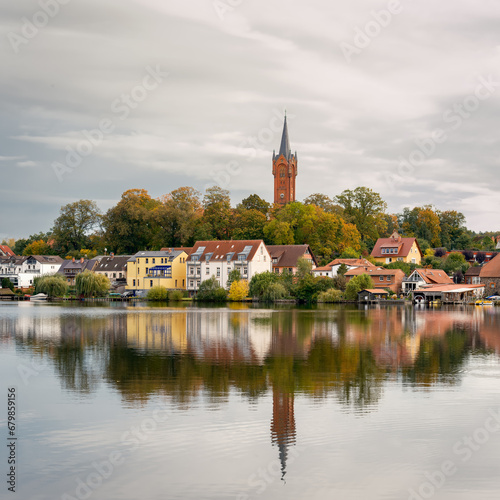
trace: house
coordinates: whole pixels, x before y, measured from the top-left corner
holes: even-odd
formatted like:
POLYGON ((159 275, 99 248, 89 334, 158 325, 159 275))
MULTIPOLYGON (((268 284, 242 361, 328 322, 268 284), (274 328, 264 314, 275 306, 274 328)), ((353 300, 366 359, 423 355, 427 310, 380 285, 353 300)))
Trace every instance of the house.
POLYGON ((440 300, 443 302, 458 302, 463 303, 476 300, 484 295, 485 288, 484 285, 449 284, 447 285, 438 284, 436 285, 429 285, 423 286, 418 289, 411 292, 413 301, 417 303, 422 303, 440 300))
POLYGON ((109 256, 105 256, 100 259, 97 265, 94 270, 95 273, 105 275, 111 281, 122 280, 126 281, 127 273, 127 263, 132 256, 131 255, 119 256, 115 256, 112 252, 109 256))
POLYGON ((472 266, 468 268, 464 276, 465 283, 468 284, 480 284, 480 274, 482 267, 477 265, 476 266, 472 266))
POLYGON ((415 290, 426 284, 454 284, 453 280, 448 275, 446 272, 440 269, 415 269, 410 275, 410 276, 404 279, 402 285, 403 293, 407 294, 413 290, 415 290))
POLYGON ((12 256, 8 257, 0 257, 0 280, 3 278, 8 278, 13 284, 16 287, 20 286, 19 283, 19 275, 22 271, 22 263, 29 257, 23 256, 12 256))
POLYGON ((92 271, 95 269, 99 262, 99 259, 92 259, 90 260, 82 258, 78 260, 74 258, 70 260, 65 260, 62 264, 57 273, 63 274, 66 278, 68 285, 73 286, 75 285, 75 279, 78 274, 87 270, 92 271))
POLYGON ((366 259, 336 259, 324 266, 313 269, 313 276, 319 276, 328 277, 332 278, 337 276, 338 270, 343 263, 347 268, 349 270, 359 267, 376 267, 371 262, 366 259))
POLYGON ((373 280, 374 284, 374 288, 381 289, 388 288, 397 294, 401 293, 403 280, 406 275, 401 269, 386 269, 373 266, 371 267, 357 267, 346 272, 344 275, 348 283, 353 277, 365 274, 369 275, 373 280))
POLYGON ((127 283, 126 290, 137 291, 147 291, 156 286, 160 286, 170 290, 186 290, 186 262, 188 255, 185 251, 171 249, 170 251, 142 251, 138 252, 127 261, 127 283))
POLYGON ((379 300, 383 299, 387 299, 388 295, 388 291, 380 289, 365 289, 358 292, 358 302, 370 302, 379 300))
POLYGON ((0 256, 7 257, 12 257, 16 255, 7 245, 0 245, 0 256))
POLYGON ((388 238, 379 238, 376 243, 370 255, 378 262, 383 263, 389 263, 398 261, 407 263, 420 264, 423 254, 417 242, 416 238, 403 238, 396 231, 388 238))
POLYGON ((196 243, 191 254, 187 260, 187 290, 194 295, 202 282, 214 276, 220 285, 225 288, 230 271, 238 269, 243 279, 250 280, 254 274, 272 270, 271 256, 262 240, 231 240, 229 241, 200 241, 196 243))
POLYGON ((485 286, 485 290, 488 295, 491 295, 500 293, 500 254, 498 254, 490 261, 482 266, 479 275, 480 279, 480 283, 485 286))
POLYGON ((35 255, 30 255, 21 263, 21 270, 18 276, 18 286, 24 288, 32 286, 34 282, 35 277, 57 273, 64 261, 61 257, 57 256, 35 255))
POLYGON ((317 261, 309 245, 305 244, 301 245, 265 245, 268 251, 272 262, 272 271, 278 273, 289 272, 293 274, 297 273, 297 263, 300 258, 304 258, 311 261, 312 269, 316 268, 317 264, 317 261))

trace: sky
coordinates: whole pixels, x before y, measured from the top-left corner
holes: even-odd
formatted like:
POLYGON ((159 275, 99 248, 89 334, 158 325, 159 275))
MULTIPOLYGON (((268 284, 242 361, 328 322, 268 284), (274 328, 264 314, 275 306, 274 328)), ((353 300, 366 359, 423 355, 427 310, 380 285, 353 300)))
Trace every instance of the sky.
POLYGON ((105 213, 127 189, 142 188, 156 198, 182 186, 191 186, 202 192, 213 184, 229 190, 234 205, 253 192, 273 202, 272 152, 279 147, 286 109, 291 148, 298 155, 297 200, 318 192, 333 197, 345 190, 364 185, 381 194, 392 214, 409 207, 431 204, 440 210, 458 210, 466 215, 467 227, 476 231, 500 230, 500 178, 498 171, 500 160, 498 125, 500 90, 500 6, 496 0, 473 2, 462 0, 352 0, 345 2, 326 0, 86 0, 27 0, 0 3, 0 119, 0 239, 48 231, 63 205, 82 199, 92 199, 105 213))

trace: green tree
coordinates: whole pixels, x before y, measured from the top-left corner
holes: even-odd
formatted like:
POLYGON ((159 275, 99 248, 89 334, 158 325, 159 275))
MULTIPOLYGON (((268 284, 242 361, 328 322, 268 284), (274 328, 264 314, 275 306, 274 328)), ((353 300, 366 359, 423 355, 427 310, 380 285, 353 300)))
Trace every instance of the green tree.
POLYGON ((374 289, 374 284, 373 280, 370 275, 365 274, 361 274, 350 279, 347 284, 344 296, 345 296, 346 300, 357 300, 358 296, 358 292, 365 289, 374 289))
POLYGON ((196 295, 196 299, 200 301, 208 301, 221 302, 227 300, 227 293, 225 289, 221 287, 216 278, 213 275, 211 278, 202 282, 196 295))
POLYGON ((228 289, 229 290, 233 282, 237 281, 241 281, 242 277, 239 269, 234 269, 230 271, 228 275, 228 279, 226 283, 226 289, 228 289))
POLYGON ((67 293, 68 289, 68 285, 65 277, 61 274, 56 273, 52 275, 47 275, 36 277, 34 280, 34 294, 44 293, 51 297, 63 297, 67 293))
POLYGON ((292 245, 295 243, 293 233, 289 223, 280 221, 276 219, 274 219, 264 226, 264 236, 266 244, 275 245, 292 245))
POLYGON ((190 187, 181 187, 160 198, 160 203, 154 208, 153 215, 154 221, 158 224, 159 228, 156 238, 157 246, 162 247, 168 247, 191 246, 195 243, 195 234, 202 217, 203 211, 200 199, 202 194, 190 187))
POLYGON ((439 219, 441 232, 440 236, 441 240, 441 244, 449 250, 464 249, 470 248, 472 240, 468 234, 465 224, 466 220, 464 214, 455 210, 449 210, 447 211, 439 211, 437 212, 439 219))
POLYGON ((161 286, 155 286, 148 290, 148 292, 146 298, 149 301, 163 301, 163 302, 168 300, 168 291, 165 287, 161 286))
POLYGON ((251 210, 256 210, 260 212, 265 215, 269 212, 270 206, 268 202, 261 198, 257 194, 253 194, 247 197, 248 198, 243 199, 241 203, 237 205, 236 209, 251 210))
POLYGON ((76 250, 89 247, 89 235, 100 226, 102 215, 97 205, 94 201, 82 199, 78 201, 62 206, 60 210, 60 215, 54 222, 52 230, 52 234, 55 240, 56 248, 59 253, 64 254, 71 250, 76 250))
POLYGON ((156 233, 158 232, 158 225, 154 218, 154 211, 160 204, 160 202, 151 198, 146 190, 140 189, 132 189, 123 193, 120 201, 106 213, 103 219, 103 225, 105 229, 105 238, 108 250, 112 250, 117 254, 133 254, 140 250, 146 250, 152 248, 156 233))
POLYGON ((24 249, 22 255, 26 256, 33 255, 53 255, 54 252, 51 246, 47 244, 44 240, 41 239, 33 242, 27 245, 24 249))
POLYGON ((449 254, 446 258, 443 263, 443 270, 449 274, 453 274, 459 271, 465 273, 470 266, 466 260, 463 254, 459 252, 454 252, 449 254))
POLYGON ((268 302, 274 302, 282 299, 287 296, 287 290, 283 284, 279 283, 271 283, 264 291, 261 297, 263 301, 268 302))
POLYGON ((254 209, 237 208, 234 212, 234 224, 233 239, 240 240, 249 240, 264 239, 264 228, 267 222, 266 216, 261 211, 254 209))
POLYGON ((10 280, 9 278, 2 278, 1 281, 1 288, 8 288, 13 291, 14 291, 14 285, 10 280))
POLYGON ((206 189, 203 201, 204 212, 203 217, 204 221, 210 225, 212 232, 214 238, 220 240, 230 239, 232 232, 232 217, 233 213, 231 207, 230 195, 229 191, 216 186, 206 189))
POLYGON ((359 259, 360 257, 360 252, 355 250, 351 247, 347 247, 340 255, 339 258, 344 259, 359 259))
POLYGON ((343 208, 339 205, 335 204, 333 200, 329 197, 323 194, 318 193, 314 193, 307 197, 304 201, 304 205, 314 205, 321 208, 324 212, 334 214, 341 216, 343 215, 343 208))
POLYGON ((250 282, 249 289, 249 296, 258 298, 263 296, 266 290, 270 285, 279 281, 279 276, 275 273, 267 271, 266 272, 258 273, 254 274, 250 282))
POLYGON ((106 296, 110 288, 110 282, 106 275, 94 273, 86 269, 84 272, 78 274, 75 279, 76 295, 90 298, 93 297, 102 297, 106 296))
MULTIPOLYGON (((10 247, 16 255, 24 255, 24 251, 27 246, 37 241, 41 241, 48 242, 51 238, 50 233, 46 233, 40 232, 41 233, 34 234, 25 239, 20 239, 16 240, 14 246, 10 247)), ((52 250, 52 254, 54 253, 52 250)))

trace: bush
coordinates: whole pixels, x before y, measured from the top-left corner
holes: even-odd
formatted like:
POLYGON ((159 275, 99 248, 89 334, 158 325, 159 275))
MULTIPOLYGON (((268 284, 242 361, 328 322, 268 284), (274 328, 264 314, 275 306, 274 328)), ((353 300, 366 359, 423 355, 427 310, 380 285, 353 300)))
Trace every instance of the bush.
POLYGON ((169 296, 168 292, 166 288, 161 286, 153 286, 148 292, 146 298, 149 301, 166 301, 168 300, 169 296))
POLYGON ((179 301, 183 299, 184 295, 184 294, 182 291, 178 290, 173 290, 175 291, 171 291, 168 296, 169 300, 174 301, 179 301))
POLYGON ((75 280, 76 290, 76 296, 93 297, 102 297, 106 296, 110 287, 110 280, 104 275, 94 273, 88 270, 78 274, 75 280))
POLYGON ((62 297, 66 294, 68 289, 68 285, 65 277, 61 274, 55 274, 36 277, 34 280, 34 294, 43 293, 47 294, 50 297, 62 297))
POLYGON ((325 303, 332 303, 339 302, 343 300, 343 294, 341 290, 331 289, 326 291, 322 292, 318 295, 318 302, 325 303))
POLYGON ((214 276, 211 278, 202 282, 196 297, 197 300, 202 301, 210 301, 221 302, 227 300, 227 293, 225 289, 221 287, 214 276))
POLYGON ((271 283, 268 287, 264 292, 262 299, 267 302, 274 302, 281 299, 285 298, 287 295, 287 290, 282 284, 278 283, 271 283))
POLYGON ((280 278, 277 274, 267 271, 262 273, 258 273, 253 276, 250 282, 249 288, 249 292, 250 296, 255 297, 262 297, 270 285, 274 283, 277 283, 280 278))
POLYGON ((245 280, 238 280, 232 282, 229 292, 228 296, 229 300, 236 301, 242 301, 248 296, 249 288, 248 282, 245 280))
POLYGON ((9 278, 2 278, 1 281, 1 287, 4 288, 8 288, 12 291, 14 291, 14 285, 10 280, 9 278))

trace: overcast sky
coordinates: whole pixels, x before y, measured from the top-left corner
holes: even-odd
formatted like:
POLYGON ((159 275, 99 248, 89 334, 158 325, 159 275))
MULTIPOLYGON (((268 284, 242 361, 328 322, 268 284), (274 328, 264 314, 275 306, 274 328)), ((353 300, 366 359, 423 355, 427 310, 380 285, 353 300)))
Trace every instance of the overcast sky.
POLYGON ((468 227, 475 230, 500 230, 499 121, 500 77, 500 6, 498 1, 432 0, 351 0, 347 2, 324 0, 46 0, 3 1, 0 6, 1 52, 0 237, 21 237, 50 228, 62 205, 81 199, 94 199, 103 211, 115 204, 126 189, 144 188, 155 198, 187 184, 201 191, 213 183, 230 190, 234 205, 253 192, 273 202, 272 151, 279 148, 284 109, 287 113, 291 147, 298 155, 297 199, 319 192, 332 196, 361 185, 374 189, 388 202, 390 212, 400 212, 403 207, 431 204, 442 210, 455 209, 466 214, 468 227))

